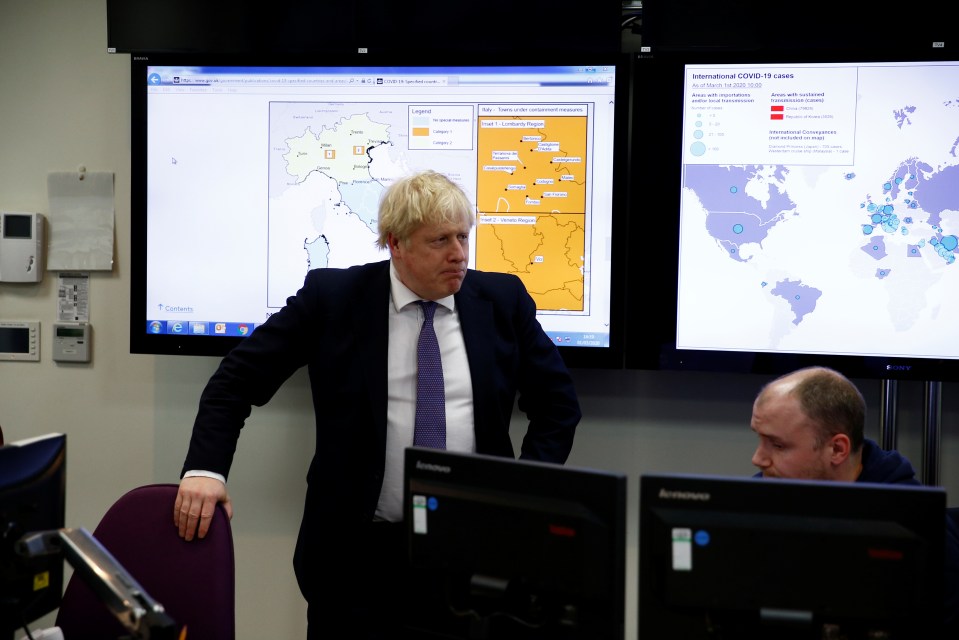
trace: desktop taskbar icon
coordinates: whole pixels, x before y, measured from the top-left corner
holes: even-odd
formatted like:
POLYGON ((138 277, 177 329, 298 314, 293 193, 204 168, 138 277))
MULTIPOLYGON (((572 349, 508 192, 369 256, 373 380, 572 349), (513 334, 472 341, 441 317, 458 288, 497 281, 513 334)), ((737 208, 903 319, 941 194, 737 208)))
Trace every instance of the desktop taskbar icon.
POLYGON ((160 335, 222 336, 243 337, 250 335, 257 325, 255 323, 241 322, 195 321, 169 320, 147 320, 147 334, 160 335))

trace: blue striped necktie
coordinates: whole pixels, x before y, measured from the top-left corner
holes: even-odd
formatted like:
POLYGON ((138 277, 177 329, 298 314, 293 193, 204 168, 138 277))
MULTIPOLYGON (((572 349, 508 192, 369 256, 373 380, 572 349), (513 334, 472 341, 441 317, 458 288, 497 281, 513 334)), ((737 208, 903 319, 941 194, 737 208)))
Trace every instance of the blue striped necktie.
POLYGON ((437 339, 433 326, 433 319, 437 303, 432 301, 418 301, 424 311, 424 319, 417 345, 417 393, 414 432, 414 445, 440 449, 446 449, 445 393, 441 358, 437 339))

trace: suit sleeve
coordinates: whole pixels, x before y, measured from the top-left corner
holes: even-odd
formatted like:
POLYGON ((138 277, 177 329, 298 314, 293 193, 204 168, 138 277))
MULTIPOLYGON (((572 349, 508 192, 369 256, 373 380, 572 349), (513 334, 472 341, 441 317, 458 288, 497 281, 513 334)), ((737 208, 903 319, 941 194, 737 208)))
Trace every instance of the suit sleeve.
POLYGON ((521 283, 517 292, 516 317, 521 355, 519 366, 518 407, 529 418, 529 425, 521 447, 520 458, 565 464, 572 447, 575 431, 582 414, 572 378, 556 346, 549 338, 536 318, 536 308, 534 302, 521 283))
POLYGON ((299 368, 306 364, 306 358, 318 314, 314 302, 318 299, 317 280, 311 273, 302 289, 287 301, 287 305, 257 328, 225 357, 202 391, 185 462, 181 474, 193 468, 216 472, 228 477, 240 432, 253 407, 266 404, 286 380, 299 368), (313 331, 309 331, 312 322, 313 331))

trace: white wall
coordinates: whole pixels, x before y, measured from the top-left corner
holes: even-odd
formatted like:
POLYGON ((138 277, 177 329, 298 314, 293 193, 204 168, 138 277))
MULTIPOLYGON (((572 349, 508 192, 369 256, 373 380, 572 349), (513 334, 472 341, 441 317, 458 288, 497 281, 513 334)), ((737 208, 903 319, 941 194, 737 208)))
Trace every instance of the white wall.
MULTIPOLYGON (((94 332, 92 364, 57 364, 50 360, 51 327, 57 316, 56 273, 47 273, 42 283, 30 285, 0 284, 0 320, 39 320, 42 324, 42 354, 40 363, 0 363, 0 422, 8 441, 58 430, 69 435, 67 526, 94 528, 107 507, 124 492, 141 484, 177 481, 200 390, 218 362, 212 358, 133 355, 129 354, 130 218, 129 55, 106 53, 105 0, 0 0, 0 209, 48 212, 46 185, 48 172, 76 170, 81 164, 90 170, 116 173, 116 264, 112 273, 93 273, 90 285, 90 319, 94 332)), ((569 463, 626 472, 630 479, 630 510, 627 638, 635 638, 636 566, 636 497, 639 475, 647 470, 748 475, 754 441, 748 426, 751 401, 765 376, 580 370, 574 372, 585 413, 569 463)), ((286 385, 268 407, 255 411, 242 437, 229 484, 235 505, 234 528, 237 565, 237 626, 239 639, 305 637, 305 607, 292 575, 291 558, 314 436, 306 375, 301 372, 286 385)), ((959 492, 959 435, 954 384, 943 385, 941 475, 953 505, 959 492)), ((918 467, 921 461, 923 385, 900 384, 899 447, 918 467)), ((880 382, 861 381, 870 406, 871 437, 878 437, 880 382)), ((518 416, 513 433, 520 438, 523 425, 518 416)), ((52 626, 51 616, 40 626, 52 626)))

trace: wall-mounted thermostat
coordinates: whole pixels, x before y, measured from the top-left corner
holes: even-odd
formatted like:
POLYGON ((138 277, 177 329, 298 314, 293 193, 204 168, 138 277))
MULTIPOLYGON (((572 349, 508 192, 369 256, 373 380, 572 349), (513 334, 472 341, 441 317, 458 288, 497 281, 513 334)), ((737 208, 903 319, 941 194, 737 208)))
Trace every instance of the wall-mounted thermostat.
POLYGON ((39 361, 40 345, 39 322, 35 321, 0 321, 0 361, 39 361))
POLYGON ((90 325, 86 323, 55 323, 53 340, 52 359, 58 362, 90 362, 90 325))

